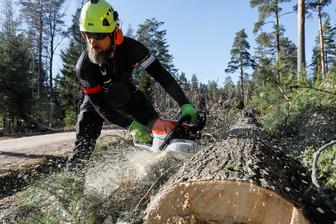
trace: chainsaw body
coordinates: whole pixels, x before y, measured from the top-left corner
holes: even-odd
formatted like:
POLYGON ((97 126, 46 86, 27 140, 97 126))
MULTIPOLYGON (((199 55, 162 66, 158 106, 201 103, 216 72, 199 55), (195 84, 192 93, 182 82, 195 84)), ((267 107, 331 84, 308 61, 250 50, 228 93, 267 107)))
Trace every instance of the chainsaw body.
POLYGON ((184 117, 177 121, 175 120, 165 119, 159 118, 155 123, 152 130, 152 144, 142 144, 134 142, 135 146, 149 151, 156 152, 165 151, 173 154, 179 156, 183 156, 192 155, 198 152, 201 148, 199 141, 201 135, 200 131, 204 128, 206 119, 205 114, 201 113, 199 116, 195 125, 191 125, 184 122, 189 119, 188 117, 184 117))

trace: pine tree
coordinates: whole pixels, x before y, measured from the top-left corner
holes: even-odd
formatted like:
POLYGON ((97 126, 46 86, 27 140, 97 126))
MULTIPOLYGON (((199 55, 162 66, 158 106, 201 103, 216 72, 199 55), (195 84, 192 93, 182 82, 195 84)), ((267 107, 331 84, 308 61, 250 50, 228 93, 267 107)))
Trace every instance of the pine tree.
MULTIPOLYGON (((335 62, 336 64, 336 28, 332 28, 331 23, 331 19, 328 15, 323 26, 323 30, 324 50, 324 54, 325 59, 323 60, 325 64, 325 70, 326 72, 330 69, 335 62)), ((316 38, 315 43, 316 41, 316 45, 313 50, 312 60, 311 65, 313 69, 314 78, 315 82, 316 80, 320 80, 323 78, 322 73, 322 67, 321 62, 322 64, 321 56, 322 58, 321 50, 320 37, 320 33, 316 38)))
POLYGON ((235 85, 233 81, 232 80, 231 76, 227 76, 225 79, 223 84, 223 88, 224 100, 230 100, 234 98, 235 96, 234 97, 235 89, 235 85))
POLYGON ((43 60, 44 56, 44 50, 46 47, 44 36, 45 22, 45 9, 46 5, 44 0, 19 0, 22 7, 21 10, 27 28, 27 32, 29 35, 32 41, 33 50, 34 54, 33 65, 36 72, 36 84, 35 82, 36 90, 36 97, 39 101, 41 94, 45 80, 46 80, 45 67, 43 60))
MULTIPOLYGON (((166 30, 161 30, 160 28, 165 23, 157 21, 154 17, 153 19, 148 19, 142 24, 138 28, 136 34, 137 40, 141 42, 147 47, 148 47, 152 55, 154 55, 169 72, 175 77, 176 70, 172 61, 173 57, 169 53, 168 47, 169 47, 165 38, 166 30)), ((160 108, 164 108, 171 107, 173 102, 159 84, 155 82, 154 86, 151 86, 150 90, 155 102, 160 108)), ((135 78, 139 80, 139 85, 141 81, 142 89, 150 89, 146 87, 148 81, 148 76, 145 72, 141 72, 138 68, 135 74, 135 78)))
POLYGON ((65 13, 61 11, 62 6, 66 0, 47 0, 45 10, 45 30, 44 28, 45 37, 48 43, 47 46, 47 54, 48 62, 47 62, 49 73, 49 91, 52 98, 53 92, 53 61, 56 50, 62 40, 57 41, 57 38, 63 36, 65 30, 64 28, 65 24, 62 19, 65 15, 65 13))
POLYGON ((0 35, 0 85, 1 89, 0 94, 1 103, 0 116, 6 121, 4 125, 5 131, 6 132, 20 131, 18 126, 22 125, 22 121, 28 121, 31 110, 32 97, 31 90, 31 85, 30 60, 31 60, 28 41, 23 34, 18 33, 19 24, 14 17, 12 1, 10 0, 5 0, 5 18, 0 35))
POLYGON ((79 81, 76 74, 76 65, 77 61, 81 54, 85 46, 79 38, 78 23, 80 12, 80 8, 78 8, 73 18, 72 25, 68 31, 70 38, 70 42, 69 46, 67 50, 61 52, 61 56, 63 63, 63 67, 61 70, 62 77, 58 77, 57 83, 57 89, 63 111, 63 112, 70 111, 74 111, 78 113, 79 107, 79 100, 80 86, 79 81))
POLYGON ((179 85, 180 85, 183 90, 187 90, 188 88, 188 81, 186 77, 186 74, 184 72, 180 72, 182 73, 178 76, 177 81, 179 85))
POLYGON ((326 65, 327 66, 325 51, 324 30, 323 26, 323 22, 322 20, 325 15, 323 12, 323 8, 331 4, 332 0, 308 0, 307 5, 307 10, 312 10, 317 11, 319 27, 319 41, 320 49, 319 54, 320 52, 320 57, 321 62, 319 63, 321 67, 321 73, 322 79, 327 71, 326 65))
POLYGON ((313 73, 313 80, 314 82, 319 81, 321 80, 320 76, 321 72, 321 60, 320 47, 321 46, 317 45, 313 48, 313 52, 310 67, 312 67, 313 73))
POLYGON ((275 77, 276 72, 274 69, 273 65, 276 60, 275 51, 275 46, 273 41, 274 37, 273 34, 262 32, 257 36, 256 41, 257 46, 256 47, 253 58, 255 60, 256 64, 252 76, 255 83, 259 86, 265 86, 265 85, 266 80, 273 79, 271 80, 276 80, 276 75, 275 77))
POLYGON ((281 82, 280 61, 280 53, 281 49, 280 42, 281 28, 280 21, 281 13, 283 9, 280 6, 280 4, 288 2, 290 2, 290 0, 250 0, 250 4, 252 8, 258 7, 259 14, 259 18, 254 27, 254 32, 257 33, 265 24, 270 22, 274 24, 273 29, 274 27, 274 31, 273 33, 275 37, 277 60, 276 58, 277 78, 279 82, 281 82), (274 21, 269 21, 268 19, 270 18, 274 18, 274 21))
POLYGON ((175 75, 176 71, 172 59, 173 61, 173 56, 169 54, 169 49, 168 51, 169 46, 166 39, 165 38, 166 34, 166 30, 160 30, 160 27, 165 23, 157 21, 155 18, 151 18, 153 19, 147 19, 144 23, 144 24, 139 25, 139 27, 136 33, 137 40, 141 42, 146 46, 147 46, 153 55, 158 58, 162 65, 173 75, 175 75))
POLYGON ((198 90, 199 82, 196 74, 193 74, 191 80, 191 85, 190 83, 191 88, 191 92, 193 93, 198 90))
POLYGON ((281 71, 283 75, 283 82, 287 83, 288 85, 288 82, 292 81, 295 76, 297 69, 297 48, 295 44, 286 37, 281 37, 280 41, 281 49, 281 55, 280 53, 282 65, 281 66, 281 71))
POLYGON ((125 36, 133 38, 136 38, 134 32, 135 32, 132 26, 130 24, 125 34, 125 36))
POLYGON ((250 54, 248 51, 250 49, 250 45, 247 40, 247 34, 246 34, 244 29, 240 30, 242 31, 237 32, 235 37, 231 51, 231 58, 227 68, 225 72, 229 73, 233 73, 237 71, 238 69, 240 72, 240 85, 241 97, 240 101, 244 104, 244 80, 246 75, 247 75, 244 70, 246 68, 250 67, 254 67, 255 63, 250 54))
POLYGON ((64 38, 59 39, 59 37, 64 37, 65 25, 64 21, 62 19, 65 15, 65 13, 61 11, 65 0, 46 0, 45 9, 45 25, 44 36, 46 40, 46 44, 47 48, 46 49, 47 59, 46 66, 49 73, 48 80, 49 102, 50 106, 49 111, 49 126, 54 125, 54 97, 55 99, 54 92, 54 87, 53 80, 54 82, 53 67, 53 63, 56 50, 64 38))
POLYGON ((139 83, 139 89, 143 92, 147 94, 150 94, 151 80, 149 74, 148 75, 145 71, 141 71, 141 73, 139 83))
POLYGON ((330 67, 332 67, 332 65, 336 64, 336 26, 332 27, 331 22, 331 17, 329 16, 327 16, 323 27, 324 35, 324 39, 325 59, 325 69, 327 73, 330 67))
POLYGON ((61 56, 63 63, 63 67, 61 71, 62 76, 58 78, 57 83, 57 89, 63 111, 69 110, 70 109, 74 110, 78 113, 79 96, 80 90, 80 86, 79 81, 76 75, 76 64, 79 57, 81 53, 82 45, 71 40, 69 47, 66 51, 61 51, 61 56))
POLYGON ((306 71, 306 63, 305 44, 305 26, 306 6, 305 0, 298 0, 298 4, 297 8, 298 8, 297 12, 298 34, 298 39, 297 68, 297 80, 302 81, 306 79, 305 75, 306 71))
POLYGON ((220 94, 218 89, 218 85, 216 81, 209 81, 208 83, 209 99, 214 103, 218 102, 219 100, 219 98, 220 94))

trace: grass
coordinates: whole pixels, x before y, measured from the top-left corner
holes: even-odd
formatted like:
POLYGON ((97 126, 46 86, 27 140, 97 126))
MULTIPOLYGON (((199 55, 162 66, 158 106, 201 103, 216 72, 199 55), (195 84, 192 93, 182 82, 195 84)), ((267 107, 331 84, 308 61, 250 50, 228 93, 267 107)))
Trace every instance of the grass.
MULTIPOLYGON (((333 146, 326 149, 321 153, 317 162, 318 170, 318 175, 317 177, 320 184, 323 188, 329 194, 334 205, 336 208, 336 146, 333 146)), ((313 157, 313 149, 311 148, 307 148, 309 149, 306 149, 303 155, 302 160, 300 160, 310 173, 311 169, 313 157)))
POLYGON ((82 186, 79 178, 71 175, 67 172, 61 172, 36 182, 22 193, 17 200, 8 211, 9 214, 5 218, 5 223, 19 223, 23 224, 40 223, 60 223, 62 220, 71 223, 74 219, 76 213, 76 209, 81 198, 82 186))
POLYGON ((89 164, 84 178, 72 175, 65 171, 54 174, 42 180, 36 182, 19 195, 15 203, 1 215, 6 216, 2 218, 0 213, 0 222, 7 223, 33 224, 38 223, 101 223, 106 219, 115 224, 118 220, 128 223, 138 223, 142 221, 144 211, 150 199, 151 195, 155 194, 166 181, 175 173, 182 163, 177 159, 135 149, 129 142, 121 138, 111 138, 105 137, 98 144, 89 164))

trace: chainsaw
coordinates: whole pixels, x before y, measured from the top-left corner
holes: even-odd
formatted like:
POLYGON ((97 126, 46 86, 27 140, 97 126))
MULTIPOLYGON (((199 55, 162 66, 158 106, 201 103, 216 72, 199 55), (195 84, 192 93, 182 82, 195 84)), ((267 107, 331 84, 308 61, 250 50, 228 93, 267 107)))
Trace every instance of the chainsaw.
POLYGON ((201 146, 199 140, 201 137, 201 131, 204 127, 206 122, 206 115, 204 112, 200 112, 197 117, 197 121, 193 124, 186 123, 190 118, 189 116, 185 116, 178 120, 165 119, 159 118, 152 130, 152 140, 151 144, 143 144, 135 142, 134 143, 135 146, 142 149, 154 152, 160 152, 165 151, 177 156, 182 156, 182 157, 194 154, 201 150, 201 146))

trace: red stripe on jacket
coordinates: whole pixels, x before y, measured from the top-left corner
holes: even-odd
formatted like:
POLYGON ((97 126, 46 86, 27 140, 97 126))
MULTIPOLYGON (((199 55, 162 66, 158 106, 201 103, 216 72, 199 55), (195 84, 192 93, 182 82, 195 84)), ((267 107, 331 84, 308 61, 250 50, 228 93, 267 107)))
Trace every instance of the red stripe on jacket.
POLYGON ((87 94, 95 94, 101 92, 103 89, 101 85, 97 85, 97 86, 91 88, 83 87, 83 92, 87 94))

